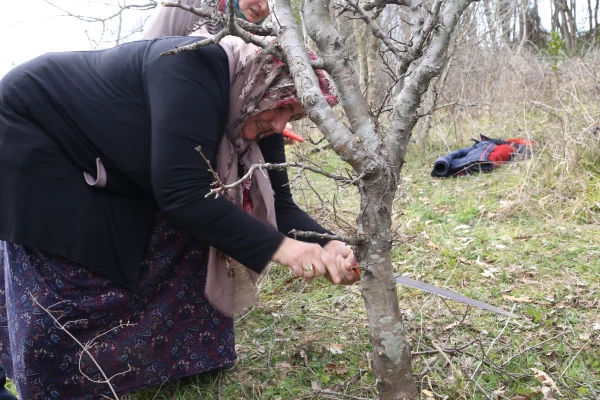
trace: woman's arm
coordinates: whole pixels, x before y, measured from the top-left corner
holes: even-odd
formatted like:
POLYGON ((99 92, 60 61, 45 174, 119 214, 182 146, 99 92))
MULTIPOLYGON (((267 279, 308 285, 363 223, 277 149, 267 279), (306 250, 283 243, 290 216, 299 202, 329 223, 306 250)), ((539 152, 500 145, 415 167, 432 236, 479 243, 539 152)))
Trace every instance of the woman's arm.
MULTIPOLYGON (((289 232, 293 229, 304 231, 311 231, 319 233, 331 233, 315 221, 305 212, 299 208, 293 199, 289 184, 289 178, 286 170, 271 170, 268 171, 275 197, 275 202, 277 222, 279 231, 290 237, 289 232)), ((286 163, 283 135, 275 134, 260 140, 259 144, 266 163, 286 163)), ((298 238, 298 240, 314 243, 318 243, 324 246, 329 240, 325 239, 309 238, 298 238)))
MULTIPOLYGON (((305 212, 299 208, 293 199, 286 170, 270 170, 269 175, 274 192, 277 221, 279 231, 291 237, 288 233, 293 229, 323 233, 332 233, 315 221, 305 212)), ((333 283, 352 284, 360 279, 353 271, 352 268, 357 265, 351 248, 341 241, 322 239, 298 237, 299 241, 318 243, 331 255, 339 272, 341 280, 337 282, 328 271, 324 276, 333 283)), ((266 162, 275 163, 286 163, 283 135, 275 134, 262 139, 259 143, 266 162)))
POLYGON ((275 229, 245 213, 224 197, 205 197, 214 179, 204 161, 195 148, 200 145, 204 155, 214 163, 216 152, 224 131, 227 105, 229 100, 228 63, 224 51, 218 46, 211 46, 173 56, 160 56, 159 54, 173 47, 175 39, 154 42, 149 48, 144 76, 146 94, 151 120, 151 177, 154 194, 157 205, 188 230, 197 238, 222 251, 257 272, 262 271, 285 237, 275 229))

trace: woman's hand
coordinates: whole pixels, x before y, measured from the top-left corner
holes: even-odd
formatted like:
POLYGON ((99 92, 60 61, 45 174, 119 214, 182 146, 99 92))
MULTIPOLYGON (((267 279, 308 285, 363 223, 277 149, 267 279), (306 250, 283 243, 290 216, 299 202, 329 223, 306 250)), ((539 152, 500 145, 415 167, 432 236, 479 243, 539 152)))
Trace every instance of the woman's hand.
POLYGON ((357 282, 361 278, 353 271, 353 267, 357 265, 351 248, 342 242, 336 241, 329 242, 324 248, 317 244, 303 242, 286 237, 272 257, 272 260, 281 264, 289 267, 293 275, 305 279, 310 284, 315 277, 322 275, 332 283, 338 285, 349 285, 357 282))
POLYGON ((344 282, 338 265, 341 261, 337 260, 336 257, 317 244, 303 242, 289 238, 285 238, 271 259, 278 263, 289 267, 293 275, 304 279, 310 284, 315 277, 325 275, 333 284, 340 284, 344 282))
MULTIPOLYGON (((284 145, 294 145, 298 142, 295 140, 284 136, 284 145)), ((293 126, 288 122, 285 127, 285 130, 287 130, 291 132, 293 132, 293 126)))
MULTIPOLYGON (((334 240, 329 242, 324 246, 324 250, 330 253, 335 258, 342 281, 341 282, 342 285, 350 285, 355 283, 360 280, 360 276, 354 270, 358 265, 354 257, 352 248, 341 241, 334 240)), ((324 276, 333 283, 334 283, 327 274, 324 276)))

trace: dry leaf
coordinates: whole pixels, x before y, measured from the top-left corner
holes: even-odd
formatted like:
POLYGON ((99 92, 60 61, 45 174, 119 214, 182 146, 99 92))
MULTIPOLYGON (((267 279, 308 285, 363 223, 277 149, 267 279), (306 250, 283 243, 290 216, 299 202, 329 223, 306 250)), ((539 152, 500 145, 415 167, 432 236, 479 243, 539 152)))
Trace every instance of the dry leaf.
POLYGON ((526 297, 515 297, 508 295, 502 295, 502 296, 504 299, 518 303, 531 303, 532 301, 529 297, 525 296, 526 297))
MULTIPOLYGON (((561 392, 558 389, 555 383, 552 378, 543 371, 535 368, 530 368, 534 373, 534 375, 535 379, 539 381, 543 386, 544 387, 548 387, 555 391, 560 396, 562 396, 561 392)), ((543 398, 546 399, 546 397, 543 398)))
POLYGON ((455 226, 454 231, 459 230, 469 229, 472 228, 468 225, 460 225, 456 227, 455 226))
POLYGON ((369 370, 372 370, 372 366, 373 358, 372 352, 366 352, 366 355, 368 367, 369 370))
POLYGON ((553 394, 552 388, 548 387, 542 387, 541 391, 542 391, 543 396, 543 400, 556 400, 556 399, 553 394))
POLYGON ((447 331, 454 328, 459 325, 459 322, 457 321, 454 322, 448 325, 443 328, 444 331, 447 331))
POLYGON ((322 388, 320 383, 316 381, 312 381, 311 384, 311 386, 314 392, 320 392, 322 388))
POLYGON ((582 333, 580 334, 579 335, 579 339, 584 340, 582 341, 586 341, 590 339, 591 335, 590 333, 582 333))
POLYGON ((431 247, 437 250, 439 249, 439 246, 434 243, 433 241, 429 240, 427 244, 427 246, 431 247))
POLYGON ((489 269, 485 269, 483 273, 482 274, 483 277, 490 278, 495 278, 494 271, 489 269))
POLYGON ((328 372, 332 372, 336 374, 345 374, 349 371, 348 370, 345 366, 333 363, 329 363, 325 365, 325 371, 328 372))
POLYGON ((531 400, 531 397, 527 395, 517 395, 510 399, 513 400, 531 400))
POLYGON ((345 347, 344 345, 335 343, 334 343, 327 345, 327 349, 333 354, 342 354, 345 347))
POLYGON ((434 395, 431 391, 424 389, 423 388, 422 392, 425 396, 433 398, 434 396, 434 395))
POLYGON ((277 368, 275 369, 288 370, 292 369, 292 365, 290 363, 286 362, 278 362, 275 367, 277 368))

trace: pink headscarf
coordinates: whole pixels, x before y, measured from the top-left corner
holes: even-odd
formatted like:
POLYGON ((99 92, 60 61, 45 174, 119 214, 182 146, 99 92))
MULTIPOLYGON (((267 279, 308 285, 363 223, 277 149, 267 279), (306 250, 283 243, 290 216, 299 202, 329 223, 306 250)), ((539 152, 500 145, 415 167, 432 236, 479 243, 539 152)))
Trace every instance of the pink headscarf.
MULTIPOLYGON (((225 134, 221 142, 217 157, 217 172, 224 183, 229 184, 238 180, 238 162, 247 171, 252 164, 264 163, 264 159, 256 141, 249 141, 240 136, 241 128, 249 118, 263 111, 294 103, 299 103, 291 76, 287 65, 258 47, 244 42, 240 38, 229 36, 221 40, 219 44, 226 52, 229 60, 230 78, 230 103, 229 116, 225 134)), ((258 297, 256 283, 260 275, 244 266, 218 250, 210 247, 205 294, 208 300, 223 313, 230 315, 247 308, 258 302, 258 297)), ((243 184, 222 194, 246 212, 276 229, 275 207, 272 188, 267 173, 258 170, 243 184)), ((331 79, 320 69, 317 73, 321 89, 329 104, 333 107, 338 101, 331 79)), ((307 116, 301 113, 292 119, 298 119, 307 116)))

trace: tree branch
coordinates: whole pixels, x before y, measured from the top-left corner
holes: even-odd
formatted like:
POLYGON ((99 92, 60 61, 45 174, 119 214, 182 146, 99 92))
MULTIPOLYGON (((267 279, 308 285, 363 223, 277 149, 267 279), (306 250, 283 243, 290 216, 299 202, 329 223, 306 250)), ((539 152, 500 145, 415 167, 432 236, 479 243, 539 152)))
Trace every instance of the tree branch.
POLYGON ((48 0, 42 0, 52 6, 63 12, 68 16, 76 18, 81 20, 85 22, 104 22, 120 16, 124 11, 129 10, 136 10, 140 11, 145 10, 150 10, 156 7, 157 4, 156 1, 152 0, 145 4, 139 4, 125 5, 119 6, 119 9, 114 13, 106 17, 93 17, 81 15, 74 14, 64 9, 53 3, 48 0))
MULTIPOLYGON (((360 88, 360 80, 353 62, 346 49, 345 39, 334 27, 329 15, 329 0, 310 0, 305 3, 305 16, 307 20, 307 28, 309 36, 316 42, 325 62, 329 66, 328 71, 332 77, 339 92, 340 102, 348 118, 353 132, 356 136, 350 135, 344 130, 336 133, 337 137, 327 138, 332 144, 337 153, 344 157, 357 157, 357 153, 353 150, 347 149, 353 153, 345 156, 344 152, 351 141, 360 141, 367 151, 365 155, 367 162, 371 163, 376 157, 374 153, 380 143, 380 138, 368 110, 368 106, 360 88), (338 145, 334 144, 333 140, 337 141, 338 145)), ((354 166, 348 158, 349 163, 354 166)))
POLYGON ((417 67, 412 71, 410 80, 397 96, 395 101, 390 134, 385 139, 385 146, 390 149, 390 164, 395 166, 400 167, 406 153, 412 130, 418 120, 417 110, 422 96, 427 90, 432 78, 439 75, 444 65, 447 51, 451 35, 459 21, 461 14, 473 0, 458 0, 447 4, 443 14, 442 22, 434 26, 429 46, 417 67))
POLYGON ((215 186, 204 197, 217 196, 225 190, 235 188, 251 177, 256 170, 262 171, 265 170, 282 170, 291 167, 301 168, 303 170, 308 170, 325 176, 331 179, 351 185, 355 185, 360 178, 358 177, 354 179, 339 175, 333 174, 312 165, 296 162, 290 162, 274 164, 272 163, 252 164, 248 171, 238 180, 230 184, 223 183, 217 173, 212 167, 210 162, 202 152, 200 146, 194 148, 202 157, 207 164, 211 173, 216 181, 211 184, 211 186, 215 186))
POLYGON ((132 326, 135 324, 125 323, 126 324, 121 323, 117 326, 95 337, 89 342, 84 345, 72 334, 65 328, 69 323, 73 323, 74 321, 67 322, 63 324, 51 313, 58 312, 62 313, 62 310, 54 311, 48 310, 55 305, 45 308, 30 292, 30 296, 34 303, 50 316, 58 328, 66 333, 82 350, 82 352, 79 357, 79 369, 81 374, 90 381, 96 383, 104 383, 108 385, 115 399, 119 400, 119 399, 110 381, 117 376, 123 375, 131 371, 131 365, 128 370, 113 375, 109 378, 100 366, 89 350, 94 346, 94 341, 101 336, 116 329, 128 326, 132 326), (94 380, 89 377, 82 371, 81 364, 81 360, 84 353, 89 357, 104 378, 104 380, 100 381, 94 380))
POLYGON ((436 0, 433 6, 430 17, 427 22, 426 26, 418 33, 416 40, 414 40, 412 46, 409 47, 406 52, 399 57, 398 64, 396 72, 398 76, 403 76, 406 72, 411 64, 413 62, 422 56, 422 52, 432 31, 439 23, 440 11, 442 0, 436 0))
POLYGON ((391 38, 385 35, 381 29, 377 24, 366 12, 360 5, 358 1, 346 0, 346 2, 356 10, 360 14, 361 18, 365 23, 371 31, 374 36, 382 41, 387 48, 399 59, 402 57, 402 54, 396 45, 392 42, 391 38))
POLYGON ((388 5, 392 5, 407 6, 409 5, 407 1, 401 0, 373 0, 375 1, 370 1, 365 3, 364 8, 364 10, 369 11, 370 11, 376 8, 381 9, 388 5))

